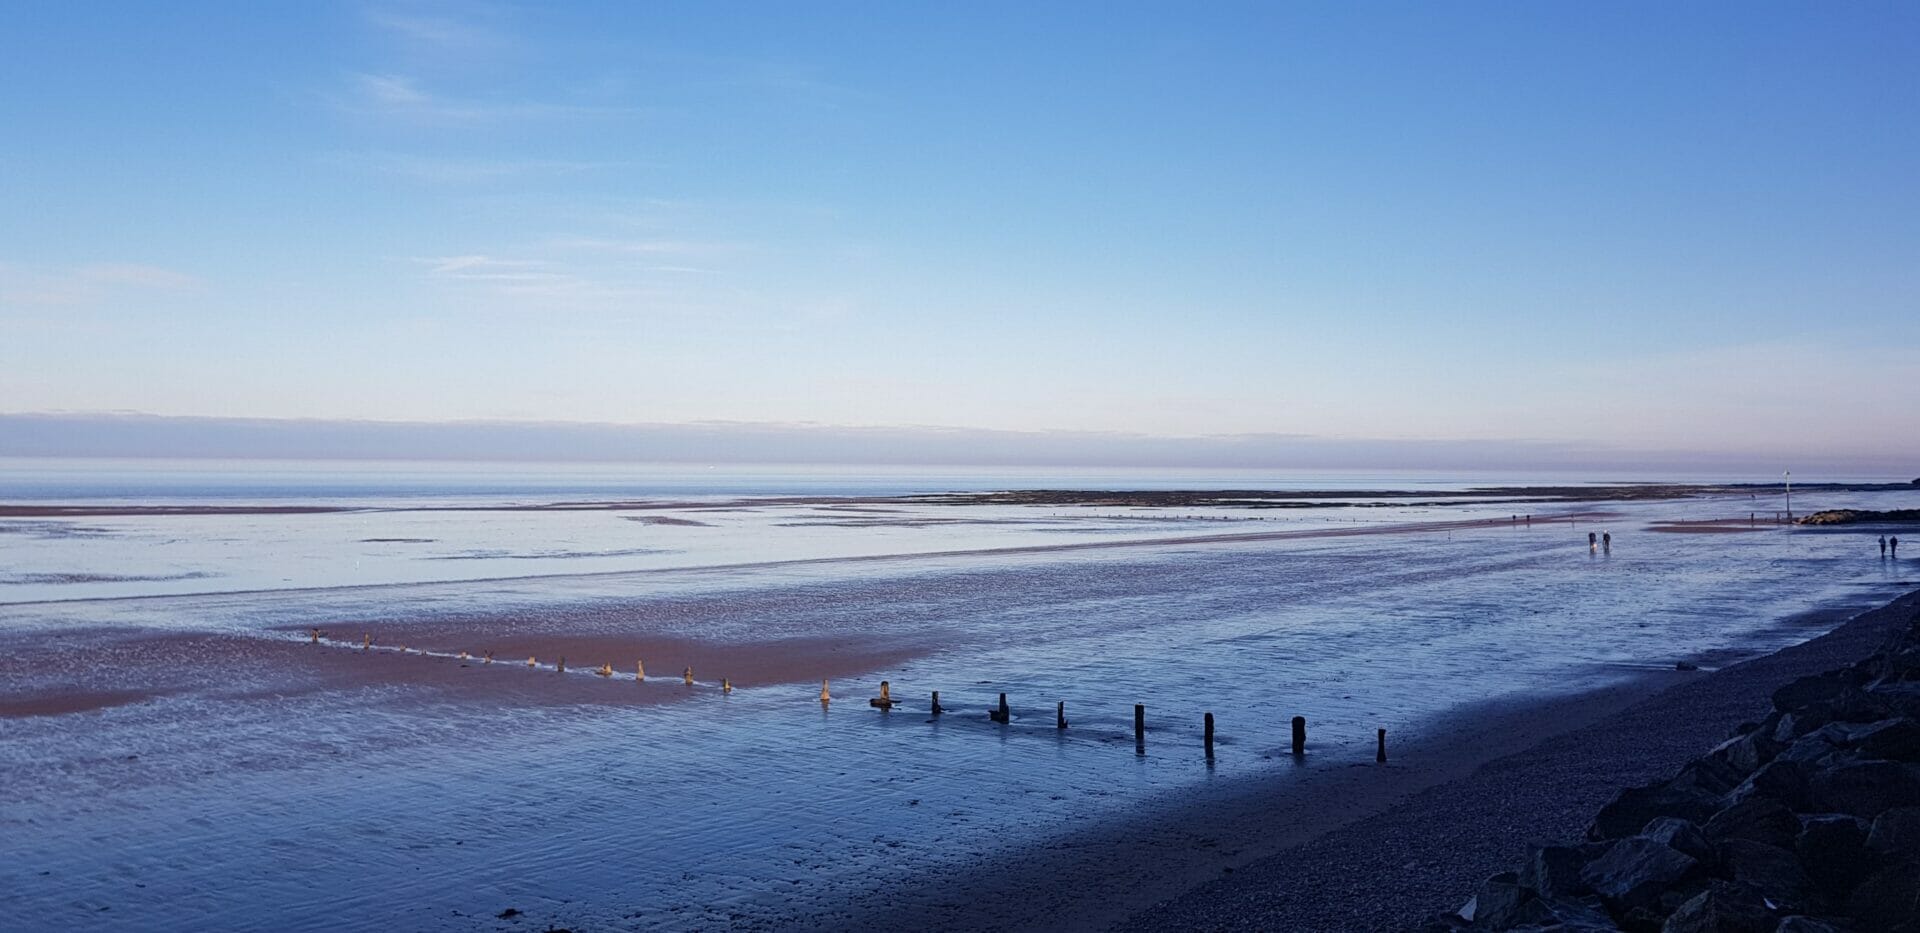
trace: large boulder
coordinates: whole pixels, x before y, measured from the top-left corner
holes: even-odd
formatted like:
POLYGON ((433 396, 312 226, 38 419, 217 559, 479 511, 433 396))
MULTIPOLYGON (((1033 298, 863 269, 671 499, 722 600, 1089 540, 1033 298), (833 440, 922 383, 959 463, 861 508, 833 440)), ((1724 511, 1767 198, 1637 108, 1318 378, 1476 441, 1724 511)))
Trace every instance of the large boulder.
POLYGON ((1771 697, 1775 709, 1783 713, 1791 713, 1812 705, 1828 701, 1859 685, 1864 681, 1850 669, 1839 669, 1797 679, 1775 690, 1771 697))
POLYGON ((1474 896, 1472 920, 1477 927, 1488 929, 1505 929, 1534 920, 1535 916, 1523 916, 1523 909, 1530 903, 1537 901, 1536 895, 1518 883, 1517 873, 1509 871, 1497 874, 1484 881, 1474 896))
POLYGON ((1546 898, 1557 899, 1576 897, 1591 893, 1591 889, 1580 876, 1584 867, 1607 850, 1608 845, 1599 843, 1587 843, 1574 846, 1530 846, 1518 875, 1518 883, 1546 898))
POLYGON ((1856 748, 1860 754, 1869 758, 1911 762, 1920 762, 1920 723, 1904 718, 1896 718, 1872 724, 1870 728, 1858 736, 1856 748))
POLYGON ((1911 805, 1920 800, 1920 765, 1879 760, 1869 760, 1843 763, 1814 772, 1809 781, 1809 797, 1814 808, 1822 812, 1844 813, 1871 820, 1891 807, 1911 805))
POLYGON ((1818 884, 1830 895, 1842 895, 1858 883, 1867 873, 1869 855, 1866 844, 1871 824, 1856 817, 1842 814, 1819 814, 1802 818, 1802 830, 1794 842, 1794 850, 1802 865, 1818 884))
POLYGON ((1809 766, 1800 761, 1784 758, 1776 758, 1757 770, 1727 796, 1728 802, 1736 804, 1754 798, 1762 798, 1775 801, 1790 809, 1797 811, 1807 809, 1808 803, 1807 791, 1809 766))
POLYGON ((1619 839, 1634 835, 1656 818, 1673 817, 1698 823, 1703 822, 1717 810, 1722 791, 1712 791, 1692 782, 1671 781, 1663 783, 1625 789, 1604 806, 1587 829, 1587 838, 1597 841, 1619 839))
POLYGON ((1846 905, 1846 913, 1865 929, 1879 931, 1920 931, 1920 861, 1904 860, 1885 867, 1871 875, 1854 890, 1846 905))
POLYGON ((1903 806, 1886 809, 1873 821, 1866 843, 1866 848, 1883 857, 1894 858, 1920 858, 1920 806, 1903 806))
POLYGON ((1636 836, 1621 840, 1582 869, 1581 880, 1613 907, 1621 911, 1655 905, 1664 890, 1697 870, 1700 864, 1697 860, 1655 839, 1636 836))
POLYGON ((1814 913, 1824 905, 1824 899, 1813 881, 1802 868, 1794 853, 1776 846, 1744 839, 1732 839, 1720 846, 1722 870, 1736 881, 1751 885, 1773 904, 1788 911, 1814 913))
POLYGON ((1707 888, 1674 910, 1660 930, 1664 933, 1773 933, 1779 921, 1758 892, 1746 885, 1714 879, 1707 888))
POLYGON ((1714 843, 1700 827, 1689 821, 1668 817, 1652 820, 1639 835, 1658 841, 1703 863, 1712 864, 1716 859, 1714 843))
POLYGON ((1774 799, 1762 796, 1751 796, 1715 814, 1702 828, 1706 836, 1718 842, 1733 839, 1744 839, 1790 849, 1801 830, 1800 821, 1787 806, 1774 799))

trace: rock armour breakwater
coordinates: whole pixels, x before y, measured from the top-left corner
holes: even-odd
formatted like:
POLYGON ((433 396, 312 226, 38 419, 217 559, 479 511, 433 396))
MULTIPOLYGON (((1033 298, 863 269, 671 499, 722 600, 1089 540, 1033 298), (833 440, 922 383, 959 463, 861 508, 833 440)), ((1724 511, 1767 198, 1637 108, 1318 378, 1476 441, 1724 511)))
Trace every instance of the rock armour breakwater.
POLYGON ((1581 843, 1530 848, 1519 867, 1487 879, 1460 913, 1441 916, 1425 930, 1620 930, 1674 933, 1803 933, 1859 930, 1920 931, 1920 612, 1914 612, 1883 649, 1856 664, 1792 681, 1772 693, 1773 711, 1760 722, 1742 724, 1728 740, 1666 781, 1624 790, 1598 812, 1581 843))

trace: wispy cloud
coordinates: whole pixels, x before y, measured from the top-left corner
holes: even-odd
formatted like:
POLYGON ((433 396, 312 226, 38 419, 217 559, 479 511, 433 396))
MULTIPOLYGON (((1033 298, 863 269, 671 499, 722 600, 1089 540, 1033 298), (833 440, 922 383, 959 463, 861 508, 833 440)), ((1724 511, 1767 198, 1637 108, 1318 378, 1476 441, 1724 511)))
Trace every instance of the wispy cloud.
POLYGON ((382 152, 343 152, 322 156, 322 162, 437 184, 460 185, 480 184, 506 179, 519 179, 538 176, 566 176, 633 167, 633 162, 522 158, 477 158, 382 152))
POLYGON ((337 107, 345 112, 438 124, 485 124, 502 122, 592 118, 605 119, 645 115, 645 108, 595 103, 517 99, 489 99, 454 96, 428 89, 416 77, 395 73, 354 73, 349 75, 347 92, 334 100, 337 107))
POLYGON ((409 43, 445 50, 464 52, 492 52, 508 48, 513 44, 509 35, 497 28, 477 22, 473 19, 390 9, 379 9, 366 12, 366 21, 383 32, 409 43))
POLYGON ((52 268, 0 262, 0 303, 30 306, 74 306, 90 304, 127 292, 176 292, 200 287, 203 282, 194 276, 157 266, 134 263, 103 262, 52 268))

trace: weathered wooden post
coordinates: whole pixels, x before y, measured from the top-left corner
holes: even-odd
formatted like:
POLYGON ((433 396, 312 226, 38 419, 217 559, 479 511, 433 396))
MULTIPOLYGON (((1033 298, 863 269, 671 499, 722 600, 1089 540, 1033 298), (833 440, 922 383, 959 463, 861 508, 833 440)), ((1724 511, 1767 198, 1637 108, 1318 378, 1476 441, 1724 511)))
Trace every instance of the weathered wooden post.
POLYGON ((944 710, 940 703, 938 691, 932 691, 931 700, 931 715, 938 716, 942 714, 944 710))
POLYGON ((831 700, 828 680, 823 679, 819 696, 819 700, 823 706, 829 704, 831 700))
POLYGON ((645 678, 644 662, 643 659, 636 659, 636 678, 637 682, 644 682, 645 678))
POLYGON ((1010 715, 1005 692, 999 694, 999 700, 997 709, 990 711, 990 720, 999 723, 1005 724, 1010 722, 1010 715))
POLYGON ((1376 763, 1384 763, 1387 761, 1386 744, 1386 731, 1383 727, 1377 730, 1377 742, 1376 763))
POLYGON ((893 704, 890 694, 890 682, 883 680, 880 685, 880 697, 870 699, 869 703, 871 707, 886 710, 890 709, 893 704))
POLYGON ((1144 742, 1144 704, 1136 704, 1134 708, 1134 729, 1136 742, 1144 742))
POLYGON ((563 655, 559 660, 557 666, 557 673, 565 673, 566 669, 565 659, 563 655))
POLYGON ((1292 753, 1296 756, 1304 755, 1306 741, 1306 719, 1302 716, 1295 716, 1292 720, 1292 753))
POLYGON ((1068 722, 1064 714, 1064 701, 1057 702, 1056 721, 1056 728, 1062 730, 1068 728, 1068 722))
POLYGON ((494 659, 494 651, 489 650, 484 653, 484 663, 489 664, 493 663, 494 659))
POLYGON ((1210 711, 1204 714, 1204 742, 1207 756, 1211 757, 1213 753, 1215 730, 1214 716, 1210 711))
POLYGON ((371 646, 370 634, 363 634, 363 650, 368 650, 371 646))
POLYGON ((613 673, 610 663, 603 663, 602 667, 596 672, 597 676, 606 677, 611 677, 613 673))
POLYGON ((730 695, 732 688, 729 679, 723 677, 722 688, 723 695, 730 695))
POLYGON ((684 685, 689 687, 694 686, 693 673, 689 665, 683 672, 683 679, 684 685))
POLYGON ((463 649, 459 655, 459 660, 466 661, 470 659, 469 651, 463 649))
POLYGON ((310 644, 317 645, 319 642, 319 631, 316 627, 310 630, 310 644))
POLYGON ((527 667, 532 668, 536 666, 536 659, 534 656, 530 656, 527 660, 527 667))

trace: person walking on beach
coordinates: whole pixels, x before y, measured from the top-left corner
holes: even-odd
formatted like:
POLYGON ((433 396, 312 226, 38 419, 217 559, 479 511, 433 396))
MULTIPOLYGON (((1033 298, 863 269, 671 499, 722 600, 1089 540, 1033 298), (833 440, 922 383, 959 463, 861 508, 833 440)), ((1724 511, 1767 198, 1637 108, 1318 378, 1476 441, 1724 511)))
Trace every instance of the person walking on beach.
POLYGON ((1591 552, 1596 548, 1596 534, 1590 531, 1588 536, 1589 540, 1589 548, 1591 552))
POLYGON ((1602 541, 1603 549, 1610 552, 1611 544, 1611 539, 1610 532, 1602 533, 1602 541))

